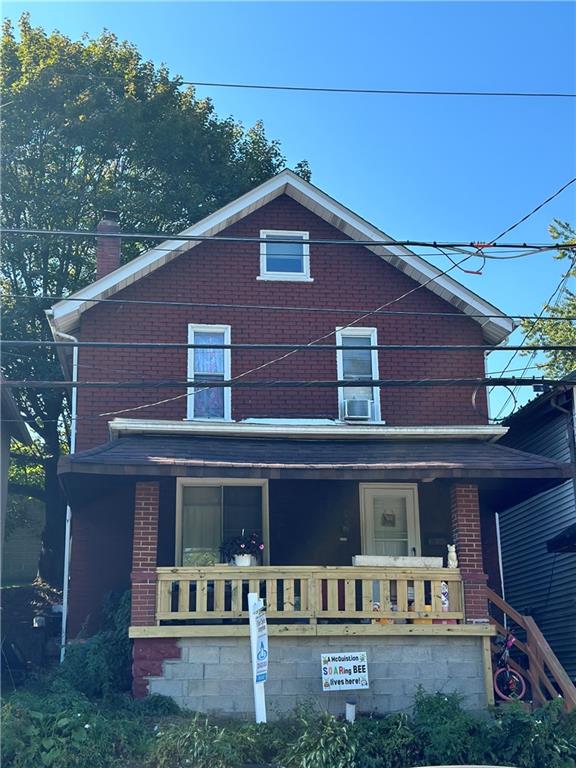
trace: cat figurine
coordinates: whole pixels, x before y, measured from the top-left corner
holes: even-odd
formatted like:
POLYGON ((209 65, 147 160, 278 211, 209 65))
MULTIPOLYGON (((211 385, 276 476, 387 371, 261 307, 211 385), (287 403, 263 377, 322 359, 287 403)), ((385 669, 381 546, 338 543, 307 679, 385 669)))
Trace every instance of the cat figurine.
POLYGON ((448 551, 447 558, 447 568, 458 568, 458 561, 456 553, 456 548, 454 544, 448 544, 447 547, 448 551))

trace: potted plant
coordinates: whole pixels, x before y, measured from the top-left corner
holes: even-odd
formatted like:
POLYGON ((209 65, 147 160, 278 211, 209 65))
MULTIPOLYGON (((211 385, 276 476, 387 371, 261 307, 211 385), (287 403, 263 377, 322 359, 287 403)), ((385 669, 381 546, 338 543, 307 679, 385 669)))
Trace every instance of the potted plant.
POLYGON ((220 550, 226 562, 232 561, 239 566, 250 566, 252 563, 252 558, 255 558, 263 552, 264 546, 260 534, 256 533, 246 534, 243 528, 241 535, 232 538, 228 540, 221 545, 220 550))

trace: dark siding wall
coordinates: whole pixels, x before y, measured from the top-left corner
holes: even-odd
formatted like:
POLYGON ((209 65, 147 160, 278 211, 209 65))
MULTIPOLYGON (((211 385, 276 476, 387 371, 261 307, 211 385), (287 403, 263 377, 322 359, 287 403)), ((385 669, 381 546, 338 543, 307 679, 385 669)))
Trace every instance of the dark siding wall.
MULTIPOLYGON (((576 504, 573 481, 569 480, 556 488, 533 497, 522 504, 505 510, 500 516, 505 592, 506 600, 519 610, 533 615, 559 659, 571 677, 576 680, 576 554, 551 554, 547 552, 546 542, 576 520, 576 504)), ((509 445, 564 461, 571 461, 571 420, 566 414, 546 408, 543 418, 534 418, 510 432, 505 440, 509 445)))
MULTIPOLYGON (((188 323, 230 324, 232 342, 308 342, 352 321, 356 315, 341 313, 338 308, 377 308, 416 288, 417 283, 367 250, 356 246, 310 246, 312 283, 259 281, 259 244, 203 243, 114 297, 118 299, 144 299, 222 304, 285 305, 286 311, 132 305, 128 304, 98 305, 85 312, 79 333, 81 340, 186 342, 188 323), (290 307, 332 308, 334 312, 290 311, 290 307)), ((482 403, 476 413, 472 406, 472 390, 464 387, 442 388, 402 388, 381 390, 382 418, 392 425, 484 424, 482 403)), ((81 349, 79 380, 97 377, 104 380, 186 378, 186 350, 109 350, 81 349)), ((453 343, 473 345, 482 343, 480 326, 464 314, 456 317, 372 316, 362 321, 361 326, 377 326, 379 343, 453 343)), ((337 417, 337 391, 330 389, 308 388, 305 393, 295 390, 232 390, 233 418, 237 420, 252 416, 286 417, 313 416, 337 417)), ((380 373, 383 378, 407 378, 484 375, 483 352, 470 350, 446 353, 404 350, 379 352, 380 373)), ((108 418, 93 420, 99 414, 173 397, 185 391, 176 389, 110 390, 79 389, 78 409, 79 417, 78 451, 106 442, 108 418)), ((223 235, 258 236, 261 228, 308 230, 312 239, 343 239, 342 233, 284 195, 226 230, 223 235)), ((336 359, 333 351, 301 352, 259 373, 262 378, 309 379, 336 379, 336 359)), ((423 287, 394 305, 394 309, 455 313, 454 307, 423 287)), ((186 418, 186 397, 125 415, 143 418, 178 419, 186 418)), ((269 351, 234 351, 231 370, 234 376, 277 356, 269 351)))

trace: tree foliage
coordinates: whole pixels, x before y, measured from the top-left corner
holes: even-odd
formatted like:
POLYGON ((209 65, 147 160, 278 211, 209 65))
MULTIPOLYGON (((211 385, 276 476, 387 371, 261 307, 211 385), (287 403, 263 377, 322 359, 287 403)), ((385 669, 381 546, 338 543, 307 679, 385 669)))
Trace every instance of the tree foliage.
MULTIPOLYGON (((18 36, 8 22, 4 24, 1 47, 1 83, 4 105, 2 120, 2 224, 6 227, 34 229, 95 229, 103 209, 118 209, 121 226, 125 231, 178 232, 278 172, 285 164, 278 142, 268 140, 261 121, 247 130, 231 117, 219 118, 210 99, 198 99, 193 88, 183 88, 181 79, 143 59, 136 48, 107 31, 95 39, 85 37, 80 41, 31 25, 28 14, 20 18, 18 36)), ((69 295, 95 278, 94 239, 45 236, 5 236, 2 245, 3 332, 5 337, 44 340, 51 337, 43 312, 54 302, 40 297, 69 295)), ((20 390, 15 393, 22 412, 38 436, 44 470, 47 525, 44 538, 44 574, 53 584, 60 581, 64 508, 56 477, 57 460, 66 442, 67 392, 51 390, 20 390)), ((3 366, 8 379, 57 379, 62 376, 56 354, 37 346, 20 353, 13 349, 3 357, 3 366)), ((122 260, 131 260, 147 243, 124 242, 122 260)), ((309 178, 308 164, 301 160, 296 171, 309 178)))
MULTIPOLYGON (((576 345, 576 322, 572 320, 553 322, 548 320, 541 322, 526 319, 522 324, 527 343, 542 345, 576 345)), ((576 274, 576 257, 573 251, 561 250, 555 257, 568 262, 565 284, 554 302, 543 307, 544 318, 576 317, 576 295, 570 286, 576 274)), ((576 353, 562 350, 546 352, 544 362, 537 365, 548 377, 561 378, 576 371, 576 353)), ((555 219, 549 229, 550 235, 556 242, 564 244, 576 244, 576 230, 568 223, 555 219)))

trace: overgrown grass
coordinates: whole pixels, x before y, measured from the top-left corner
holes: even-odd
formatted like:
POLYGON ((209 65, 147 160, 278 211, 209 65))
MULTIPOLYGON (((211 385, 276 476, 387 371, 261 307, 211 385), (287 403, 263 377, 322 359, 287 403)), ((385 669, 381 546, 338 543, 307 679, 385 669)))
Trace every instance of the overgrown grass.
POLYGON ((468 763, 515 766, 519 768, 576 768, 576 713, 565 715, 560 700, 530 714, 519 703, 476 717, 462 710, 457 694, 417 694, 412 714, 393 714, 385 716, 362 716, 352 725, 308 707, 295 712, 292 717, 264 725, 236 721, 226 722, 179 710, 171 700, 158 696, 138 701, 119 694, 97 701, 72 688, 67 681, 50 679, 38 679, 6 699, 2 707, 3 733, 3 768, 27 768, 31 766, 62 768, 237 768, 247 765, 270 765, 288 768, 409 768, 420 765, 460 765, 468 763))

